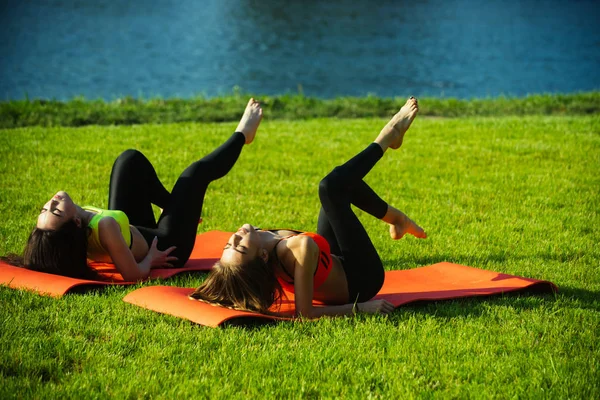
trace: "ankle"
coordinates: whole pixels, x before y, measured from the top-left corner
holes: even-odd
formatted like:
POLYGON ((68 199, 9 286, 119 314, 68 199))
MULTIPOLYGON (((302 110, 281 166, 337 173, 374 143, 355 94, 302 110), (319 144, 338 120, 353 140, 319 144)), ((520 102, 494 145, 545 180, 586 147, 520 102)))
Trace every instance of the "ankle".
POLYGON ((384 154, 386 151, 390 146, 390 141, 385 138, 381 138, 379 137, 375 139, 373 143, 377 144, 382 150, 384 154))
POLYGON ((392 206, 388 205, 388 209, 386 213, 382 219, 381 217, 381 220, 391 225, 395 225, 401 222, 401 212, 392 206))

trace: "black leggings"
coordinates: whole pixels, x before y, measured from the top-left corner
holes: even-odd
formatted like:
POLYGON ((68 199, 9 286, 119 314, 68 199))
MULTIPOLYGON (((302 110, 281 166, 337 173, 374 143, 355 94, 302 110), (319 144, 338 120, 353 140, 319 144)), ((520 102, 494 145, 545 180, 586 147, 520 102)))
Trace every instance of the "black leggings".
POLYGON ((381 288, 384 281, 384 269, 380 258, 361 222, 351 209, 352 204, 379 219, 383 218, 387 212, 388 206, 362 179, 372 168, 383 155, 383 151, 378 144, 373 143, 364 150, 343 165, 335 168, 319 183, 319 195, 322 207, 319 215, 317 232, 325 238, 330 245, 332 254, 342 257, 342 263, 348 283, 350 302, 358 301, 362 302, 373 298, 381 288))
POLYGON ((174 262, 174 266, 181 267, 188 261, 194 245, 205 193, 209 184, 227 174, 238 159, 245 141, 244 135, 236 131, 227 141, 207 156, 193 163, 182 172, 170 194, 160 182, 152 165, 142 153, 136 150, 126 150, 116 159, 111 172, 108 209, 125 211, 131 224, 137 227, 150 247, 154 237, 158 237, 158 248, 163 250, 171 246, 177 247, 170 255, 178 257, 178 261, 174 262), (152 204, 159 206, 163 211, 158 221, 155 220, 152 204))

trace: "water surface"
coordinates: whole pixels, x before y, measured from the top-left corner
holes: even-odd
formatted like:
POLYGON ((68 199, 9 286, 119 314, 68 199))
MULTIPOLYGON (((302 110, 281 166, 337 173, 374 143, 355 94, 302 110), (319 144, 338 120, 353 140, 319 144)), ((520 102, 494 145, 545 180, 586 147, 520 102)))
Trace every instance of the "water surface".
POLYGON ((52 98, 64 100, 79 96, 112 100, 127 95, 138 97, 169 97, 214 96, 231 93, 235 86, 256 94, 277 94, 302 92, 307 95, 328 98, 340 95, 364 96, 370 94, 385 96, 425 95, 466 98, 506 95, 519 96, 535 93, 600 90, 600 1, 423 0, 419 1, 363 0, 314 1, 310 0, 70 0, 4 0, 0 5, 0 100, 28 98, 52 98))

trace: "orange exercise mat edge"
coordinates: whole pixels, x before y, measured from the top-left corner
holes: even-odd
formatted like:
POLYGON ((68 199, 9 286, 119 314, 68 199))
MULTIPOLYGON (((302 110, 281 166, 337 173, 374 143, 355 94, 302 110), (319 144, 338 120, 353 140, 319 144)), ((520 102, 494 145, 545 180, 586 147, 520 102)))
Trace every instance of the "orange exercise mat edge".
MULTIPOLYGON (((91 267, 97 271, 102 280, 91 280, 79 279, 33 271, 23 268, 10 265, 0 260, 0 285, 5 285, 13 289, 24 289, 55 297, 60 297, 76 288, 81 289, 86 289, 108 285, 130 285, 138 282, 125 281, 112 264, 100 263, 90 263, 91 267)), ((231 235, 231 232, 215 231, 210 231, 198 235, 190 258, 183 268, 152 269, 149 279, 167 278, 182 273, 196 271, 208 271, 220 257, 223 247, 231 235)))
MULTIPOLYGON (((408 270, 386 271, 384 285, 376 297, 388 300, 397 307, 411 302, 443 300, 477 296, 486 296, 524 290, 546 293, 554 292, 559 289, 551 282, 521 277, 445 262, 408 270)), ((188 295, 195 289, 163 286, 150 286, 135 290, 124 297, 124 301, 140 307, 186 319, 198 324, 215 327, 234 320, 252 319, 262 321, 290 319, 294 314, 294 296, 289 292, 278 310, 283 316, 278 316, 234 310, 189 299, 188 295)))

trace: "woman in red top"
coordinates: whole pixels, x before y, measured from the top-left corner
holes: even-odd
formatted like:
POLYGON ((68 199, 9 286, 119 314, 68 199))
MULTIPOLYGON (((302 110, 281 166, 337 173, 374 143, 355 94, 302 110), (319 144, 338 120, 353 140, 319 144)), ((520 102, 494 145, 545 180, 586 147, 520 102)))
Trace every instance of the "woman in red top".
POLYGON ((390 313, 395 307, 385 300, 371 300, 383 286, 384 270, 381 260, 366 231, 351 208, 351 204, 390 224, 390 234, 393 239, 399 239, 408 233, 420 238, 426 238, 425 232, 403 213, 385 202, 362 180, 388 148, 396 149, 401 146, 404 135, 418 112, 418 101, 411 97, 383 129, 373 143, 346 163, 333 169, 319 184, 319 196, 322 205, 318 222, 317 234, 292 231, 265 231, 246 224, 231 236, 223 251, 220 261, 216 264, 206 280, 191 296, 192 298, 233 308, 266 313, 282 294, 282 286, 294 292, 297 315, 307 318, 315 318, 325 315, 346 315, 361 311, 371 313, 390 313), (325 302, 325 307, 312 307, 313 299, 325 302))

